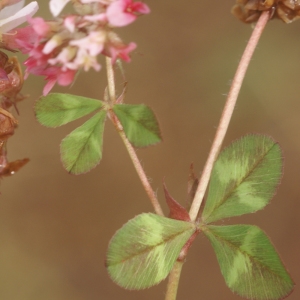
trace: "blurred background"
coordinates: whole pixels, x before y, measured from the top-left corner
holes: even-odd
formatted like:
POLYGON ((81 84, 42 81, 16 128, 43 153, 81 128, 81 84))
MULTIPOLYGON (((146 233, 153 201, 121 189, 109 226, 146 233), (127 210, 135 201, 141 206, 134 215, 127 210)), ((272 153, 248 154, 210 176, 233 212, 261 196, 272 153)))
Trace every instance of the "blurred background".
MULTIPOLYGON (((45 82, 40 78, 30 76, 23 89, 24 94, 30 94, 29 98, 19 105, 19 127, 8 143, 9 160, 30 157, 30 163, 14 176, 1 180, 0 217, 0 298, 4 300, 61 300, 164 299, 166 281, 153 288, 142 291, 127 291, 114 284, 108 276, 104 264, 107 246, 111 237, 126 221, 143 212, 153 211, 122 143, 112 125, 107 121, 104 138, 104 154, 100 165, 89 173, 81 176, 71 176, 61 167, 59 149, 60 140, 85 120, 80 120, 57 129, 48 129, 38 124, 34 117, 32 106, 41 94, 45 82)), ((244 25, 229 12, 235 1, 217 1, 205 0, 186 3, 178 0, 153 1, 147 0, 152 12, 126 28, 118 30, 125 42, 135 41, 139 47, 132 55, 132 63, 124 65, 128 82, 127 103, 143 103, 152 107, 158 117, 165 141, 156 146, 138 150, 138 154, 166 212, 162 190, 162 181, 164 177, 171 195, 183 204, 185 204, 189 166, 193 161, 197 175, 201 172, 211 145, 219 119, 236 67, 252 31, 251 25, 244 25)), ((279 142, 283 150, 285 163, 283 179, 276 195, 265 209, 254 214, 225 220, 224 224, 246 223, 260 226, 272 240, 296 284, 300 282, 299 254, 300 250, 299 230, 300 226, 300 55, 300 21, 287 25, 276 19, 268 24, 253 58, 242 89, 224 145, 248 133, 260 133, 269 135, 279 142)), ((178 299, 242 299, 227 288, 220 272, 212 247, 203 235, 199 235, 191 249, 184 267, 179 288, 178 299)), ((56 88, 52 91, 77 94, 102 99, 106 83, 104 67, 101 72, 81 73, 72 88, 56 88)), ((49 18, 48 1, 39 0, 41 9, 37 14, 49 18)), ((294 293, 287 298, 293 300, 300 299, 300 292, 296 285, 294 293)))

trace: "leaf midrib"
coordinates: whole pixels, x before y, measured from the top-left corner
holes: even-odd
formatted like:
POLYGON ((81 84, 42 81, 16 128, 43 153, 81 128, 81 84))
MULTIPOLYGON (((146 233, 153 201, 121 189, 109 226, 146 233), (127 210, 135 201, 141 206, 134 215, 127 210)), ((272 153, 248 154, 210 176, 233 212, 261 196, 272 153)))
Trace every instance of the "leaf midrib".
POLYGON ((122 264, 128 261, 129 260, 133 259, 138 256, 141 256, 148 252, 151 252, 154 248, 158 247, 163 244, 167 244, 168 242, 169 241, 176 238, 176 237, 181 235, 183 233, 192 229, 194 229, 193 233, 191 233, 191 237, 193 235, 196 230, 196 227, 192 228, 192 227, 189 229, 187 229, 180 232, 176 234, 171 235, 169 238, 164 241, 153 246, 149 246, 144 250, 136 254, 129 256, 126 258, 121 260, 121 261, 113 263, 110 263, 109 266, 114 266, 120 264, 122 264))
POLYGON ((276 143, 274 143, 257 161, 249 171, 249 172, 244 175, 239 182, 238 180, 237 182, 230 191, 229 191, 225 194, 220 202, 218 202, 216 206, 215 205, 213 209, 211 212, 206 218, 206 220, 209 220, 210 216, 226 202, 227 200, 242 183, 245 182, 248 177, 254 172, 256 168, 263 160, 272 149, 274 147, 278 144, 276 143))
MULTIPOLYGON (((228 245, 231 248, 237 251, 238 251, 249 258, 257 264, 261 266, 262 268, 267 270, 271 273, 275 275, 279 278, 284 279, 282 280, 286 281, 284 277, 282 277, 277 273, 276 273, 272 270, 266 265, 263 264, 257 259, 253 256, 252 256, 245 251, 241 250, 240 248, 229 241, 223 238, 219 235, 217 234, 213 231, 209 230, 209 228, 205 226, 206 229, 217 239, 222 241, 228 245)), ((281 263, 280 258, 277 253, 278 258, 281 263)), ((205 229, 202 231, 205 232, 205 229)), ((257 226, 252 226, 255 227, 257 226)), ((275 249, 274 250, 275 252, 275 249)))
POLYGON ((76 155, 76 160, 74 160, 74 163, 73 163, 71 168, 70 168, 69 172, 72 172, 77 162, 79 157, 80 157, 82 152, 83 152, 83 150, 86 146, 92 135, 96 129, 97 126, 99 126, 99 124, 102 120, 102 116, 100 115, 99 114, 99 119, 95 125, 94 126, 92 131, 91 129, 91 133, 87 136, 89 137, 87 138, 85 143, 84 144, 81 148, 77 156, 76 155))

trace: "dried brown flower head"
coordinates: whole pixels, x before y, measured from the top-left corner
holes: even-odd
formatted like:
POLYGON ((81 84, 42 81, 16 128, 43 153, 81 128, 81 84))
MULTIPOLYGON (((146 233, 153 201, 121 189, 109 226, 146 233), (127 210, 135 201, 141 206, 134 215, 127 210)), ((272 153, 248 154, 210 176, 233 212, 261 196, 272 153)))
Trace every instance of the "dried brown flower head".
POLYGON ((242 21, 246 23, 252 23, 257 21, 262 11, 270 10, 272 18, 278 18, 286 23, 290 23, 300 18, 300 0, 237 0, 236 3, 232 9, 232 13, 242 21))

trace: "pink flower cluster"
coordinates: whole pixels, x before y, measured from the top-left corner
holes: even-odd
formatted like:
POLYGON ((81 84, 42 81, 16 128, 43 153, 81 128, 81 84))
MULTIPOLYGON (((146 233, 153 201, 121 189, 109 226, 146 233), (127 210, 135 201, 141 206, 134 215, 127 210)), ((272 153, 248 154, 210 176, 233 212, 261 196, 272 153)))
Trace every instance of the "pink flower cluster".
POLYGON ((50 0, 50 8, 54 16, 59 15, 66 4, 71 1, 76 13, 59 18, 52 21, 46 21, 41 18, 33 18, 28 20, 30 26, 24 28, 18 29, 16 34, 12 37, 6 36, 6 44, 13 48, 16 47, 30 56, 25 62, 26 68, 26 77, 29 73, 46 77, 47 83, 43 92, 44 95, 48 94, 56 83, 63 86, 69 85, 74 79, 74 77, 79 69, 83 69, 87 71, 91 68, 98 71, 102 68, 96 59, 99 54, 111 57, 114 63, 118 57, 127 62, 130 61, 129 53, 136 48, 136 44, 132 42, 126 45, 113 30, 113 28, 125 26, 136 20, 137 16, 144 14, 148 14, 150 11, 147 5, 141 2, 135 2, 132 0, 50 0))

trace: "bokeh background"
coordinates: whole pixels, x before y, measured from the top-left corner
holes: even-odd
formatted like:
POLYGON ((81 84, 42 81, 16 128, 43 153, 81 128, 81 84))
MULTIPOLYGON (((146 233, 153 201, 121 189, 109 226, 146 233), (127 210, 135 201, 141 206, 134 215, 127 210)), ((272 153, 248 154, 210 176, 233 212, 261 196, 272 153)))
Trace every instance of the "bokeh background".
MULTIPOLYGON (((152 212, 152 208, 142 187, 122 143, 114 129, 108 121, 105 131, 103 159, 99 166, 86 175, 72 177, 60 166, 59 145, 62 138, 80 124, 82 120, 54 130, 43 127, 35 120, 32 108, 36 99, 41 95, 44 80, 31 76, 26 82, 23 92, 31 96, 20 105, 19 127, 8 146, 10 160, 26 157, 30 157, 30 163, 15 175, 1 181, 0 216, 0 300, 61 300, 164 299, 166 281, 153 288, 142 291, 127 291, 115 285, 108 276, 104 266, 107 245, 114 232, 128 220, 143 212, 152 212)), ((132 63, 124 65, 128 82, 127 103, 143 103, 151 106, 157 114, 163 132, 164 142, 156 146, 137 151, 160 200, 164 202, 161 183, 164 177, 171 194, 182 203, 186 201, 187 180, 190 163, 194 162, 196 173, 200 173, 206 159, 235 69, 252 30, 251 26, 240 22, 229 13, 234 1, 214 1, 208 0, 185 2, 177 0, 154 1, 147 0, 153 12, 118 32, 126 42, 135 41, 139 46, 132 56, 132 63)), ((300 21, 287 25, 276 19, 268 24, 248 71, 224 145, 248 133, 263 133, 271 136, 282 145, 285 160, 284 177, 275 197, 265 209, 257 213, 227 220, 223 224, 245 223, 258 225, 267 232, 279 252, 295 282, 300 283, 299 253, 300 203, 300 55, 300 21)), ((227 288, 221 275, 213 250, 206 239, 201 234, 192 247, 184 267, 179 288, 178 299, 242 299, 227 288)), ((106 83, 105 70, 99 72, 82 73, 71 88, 54 88, 55 92, 71 93, 102 99, 106 83)), ((48 1, 40 0, 40 16, 49 17, 48 1)), ((300 299, 300 292, 296 285, 295 291, 288 299, 295 300, 300 299)))

